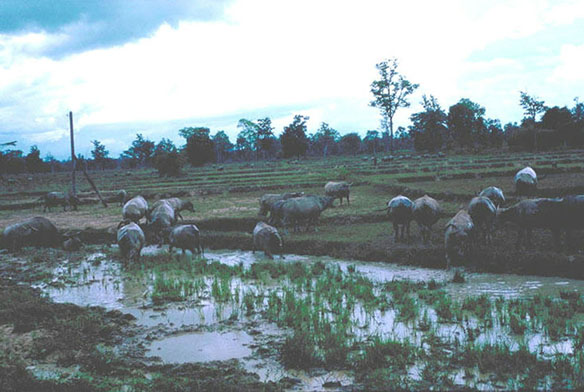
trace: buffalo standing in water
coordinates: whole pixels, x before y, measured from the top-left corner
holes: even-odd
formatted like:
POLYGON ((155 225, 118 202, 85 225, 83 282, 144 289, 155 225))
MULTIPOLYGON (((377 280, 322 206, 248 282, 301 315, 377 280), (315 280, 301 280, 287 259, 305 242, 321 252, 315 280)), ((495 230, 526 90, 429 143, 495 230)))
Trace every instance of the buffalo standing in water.
POLYGON ((195 212, 195 210, 192 202, 180 199, 181 198, 169 198, 165 199, 162 199, 155 202, 153 206, 149 210, 150 215, 157 207, 163 203, 167 203, 174 209, 176 218, 183 220, 183 218, 180 212, 186 210, 191 212, 195 212))
POLYGON ((160 200, 162 201, 153 210, 149 215, 149 223, 147 229, 149 234, 154 242, 158 242, 160 247, 162 246, 164 239, 164 234, 168 233, 168 229, 176 223, 176 215, 174 209, 169 202, 160 200))
POLYGON ((417 199, 413 202, 413 218, 417 223, 420 229, 424 243, 429 241, 432 226, 438 221, 440 214, 440 207, 437 201, 427 195, 425 195, 417 199))
POLYGON ((468 209, 468 213, 471 217, 476 231, 481 234, 483 241, 487 244, 491 243, 492 238, 493 224, 494 226, 497 209, 493 203, 488 197, 483 196, 479 196, 474 198, 469 202, 468 209))
POLYGON ((123 221, 118 225, 117 237, 117 241, 122 256, 125 260, 129 260, 131 262, 139 262, 141 251, 145 243, 145 236, 139 225, 134 222, 128 221, 123 221))
POLYGON ((146 200, 141 196, 136 196, 125 203, 122 210, 122 213, 124 220, 129 220, 138 223, 141 219, 147 215, 148 211, 148 204, 146 200))
POLYGON ((347 198, 347 204, 351 205, 350 204, 349 196, 350 192, 350 186, 352 185, 344 181, 340 182, 329 182, 325 185, 324 189, 325 191, 325 195, 331 197, 340 199, 340 203, 342 206, 343 198, 347 198))
POLYGON ((514 178, 515 188, 515 193, 518 195, 525 195, 529 196, 535 194, 537 189, 537 184, 538 184, 536 172, 529 166, 517 172, 514 178))
POLYGON ((532 229, 537 228, 551 229, 556 246, 559 246, 560 234, 561 228, 566 226, 566 221, 565 204, 563 199, 557 198, 552 199, 548 198, 540 198, 538 199, 529 199, 523 200, 508 208, 501 208, 497 210, 497 224, 510 222, 518 226, 518 237, 516 245, 519 248, 522 244, 529 245, 532 234, 532 229))
POLYGON ((168 239, 169 247, 169 252, 171 255, 174 247, 181 249, 184 255, 186 250, 190 250, 193 255, 196 253, 203 255, 203 248, 201 244, 200 231, 196 225, 192 224, 188 225, 180 225, 169 229, 168 239))
POLYGON ((287 227, 292 223, 294 226, 294 232, 298 231, 298 225, 302 222, 306 222, 306 231, 309 227, 312 224, 316 232, 316 225, 321 213, 328 208, 333 208, 334 198, 326 196, 318 196, 310 195, 284 200, 278 207, 277 216, 281 218, 284 226, 287 227))
POLYGON ((0 237, 0 244, 10 251, 14 251, 26 246, 46 246, 51 247, 60 246, 62 242, 62 237, 53 223, 49 220, 43 217, 35 217, 7 226, 0 237))
POLYGON ((396 242, 399 239, 405 239, 405 232, 407 229, 407 237, 410 238, 410 223, 413 218, 413 203, 407 196, 399 195, 389 201, 387 207, 387 213, 393 224, 393 228, 396 242), (400 226, 401 228, 401 236, 400 233, 400 226))
POLYGON ((253 253, 257 249, 262 249, 268 258, 273 259, 272 253, 279 253, 281 258, 283 258, 283 246, 282 239, 276 228, 263 222, 258 222, 253 231, 253 253))
POLYGON ((505 198, 503 192, 500 188, 493 186, 483 189, 479 194, 479 196, 481 196, 489 198, 494 205, 498 208, 498 207, 502 206, 505 201, 505 198))
POLYGON ((77 207, 80 202, 78 198, 74 195, 66 193, 60 192, 49 192, 40 198, 44 205, 43 212, 52 207, 61 206, 63 207, 63 211, 66 211, 67 207, 77 210, 77 207))
POLYGON ((448 269, 452 261, 456 261, 458 263, 466 259, 470 253, 473 237, 474 225, 471 217, 465 210, 461 210, 446 224, 445 235, 446 268, 448 269))

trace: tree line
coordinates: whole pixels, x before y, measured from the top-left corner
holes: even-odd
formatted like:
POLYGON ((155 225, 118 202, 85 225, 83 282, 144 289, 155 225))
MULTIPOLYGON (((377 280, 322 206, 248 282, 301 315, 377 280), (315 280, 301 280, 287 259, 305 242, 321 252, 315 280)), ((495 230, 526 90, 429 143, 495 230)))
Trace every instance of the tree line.
MULTIPOLYGON (((178 176, 185 164, 200 166, 210 162, 247 161, 286 158, 300 158, 305 156, 326 157, 330 155, 345 155, 391 153, 397 149, 414 149, 421 152, 454 151, 475 151, 506 146, 513 150, 535 151, 556 148, 579 148, 584 146, 584 104, 575 97, 573 107, 547 107, 543 101, 521 90, 519 100, 524 116, 520 123, 508 123, 503 126, 499 120, 486 117, 485 107, 464 97, 445 111, 433 95, 423 95, 420 103, 422 110, 410 116, 410 124, 407 128, 399 127, 394 131, 394 116, 399 109, 410 106, 408 99, 420 87, 398 72, 398 59, 388 59, 376 65, 380 78, 371 83, 372 100, 370 106, 378 108, 381 116, 381 130, 367 130, 363 138, 357 131, 343 135, 324 121, 314 133, 308 133, 309 116, 295 115, 291 123, 284 127, 279 137, 275 135, 271 119, 267 117, 255 120, 240 119, 237 126, 239 131, 233 143, 223 129, 213 133, 206 127, 184 127, 177 132, 186 142, 179 148, 169 139, 163 138, 157 143, 138 133, 129 148, 117 158, 110 157, 109 152, 99 140, 92 140, 91 159, 78 158, 91 169, 155 167, 161 175, 178 176)), ((51 156, 41 159, 38 147, 33 145, 28 154, 0 145, 0 174, 68 170, 71 161, 59 162, 51 156)))

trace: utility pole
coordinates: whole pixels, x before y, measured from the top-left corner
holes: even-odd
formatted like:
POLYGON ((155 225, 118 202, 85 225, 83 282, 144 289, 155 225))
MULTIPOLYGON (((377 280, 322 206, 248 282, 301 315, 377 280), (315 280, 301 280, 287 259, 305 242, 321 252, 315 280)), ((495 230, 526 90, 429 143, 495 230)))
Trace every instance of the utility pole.
POLYGON ((72 174, 72 193, 75 197, 76 193, 76 159, 74 145, 74 137, 73 120, 73 116, 71 111, 69 112, 70 128, 71 151, 72 174))

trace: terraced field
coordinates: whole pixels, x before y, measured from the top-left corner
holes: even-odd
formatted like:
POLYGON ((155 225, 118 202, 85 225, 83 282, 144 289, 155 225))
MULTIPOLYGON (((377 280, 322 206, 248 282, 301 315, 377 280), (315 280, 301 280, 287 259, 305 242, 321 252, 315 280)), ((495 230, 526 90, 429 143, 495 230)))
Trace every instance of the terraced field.
MULTIPOLYGON (((353 183, 350 204, 323 212, 318 232, 291 233, 285 236, 285 252, 327 255, 367 260, 388 261, 441 268, 444 264, 443 243, 443 227, 450 217, 484 187, 494 185, 503 189, 510 205, 516 201, 512 180, 516 171, 530 164, 541 177, 538 194, 547 197, 584 193, 584 151, 559 151, 538 154, 524 153, 494 152, 478 155, 395 155, 392 160, 383 162, 380 156, 376 167, 369 156, 228 164, 186 169, 180 178, 161 178, 151 169, 96 171, 89 173, 105 197, 112 200, 119 189, 126 189, 130 195, 141 194, 151 201, 172 195, 189 198, 194 202, 196 212, 184 216, 201 227, 207 245, 213 248, 234 248, 249 249, 251 245, 250 233, 257 221, 258 199, 263 193, 295 190, 323 194, 323 184, 330 180, 346 180, 353 183), (413 198, 427 194, 439 200, 443 209, 443 218, 435 225, 430 245, 423 245, 416 227, 412 225, 413 238, 407 243, 394 243, 391 225, 381 210, 397 193, 413 198)), ((70 173, 8 176, 0 193, 0 227, 29 216, 46 215, 62 230, 83 230, 82 235, 87 242, 111 241, 113 228, 121 218, 120 206, 113 202, 105 209, 82 175, 78 174, 78 187, 83 204, 79 211, 64 212, 57 209, 43 214, 37 200, 43 192, 68 189, 70 173)), ((583 277, 581 248, 560 251, 552 250, 552 236, 544 231, 536 232, 533 248, 516 250, 514 246, 516 234, 512 228, 504 227, 495 234, 495 247, 478 249, 471 267, 479 270, 564 275, 571 277, 583 277)))

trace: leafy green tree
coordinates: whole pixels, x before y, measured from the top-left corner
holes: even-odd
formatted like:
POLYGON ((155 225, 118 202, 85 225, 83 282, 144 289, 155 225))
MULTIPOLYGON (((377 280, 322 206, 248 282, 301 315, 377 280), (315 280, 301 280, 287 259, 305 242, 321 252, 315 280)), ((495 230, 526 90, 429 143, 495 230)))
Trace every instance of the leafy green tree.
POLYGON ((539 101, 537 97, 531 96, 524 91, 520 91, 520 105, 523 109, 525 118, 533 124, 535 124, 537 115, 545 111, 546 107, 543 100, 539 101))
POLYGON ((265 159, 272 154, 275 146, 275 137, 273 131, 274 129, 270 117, 265 118, 257 120, 257 128, 256 150, 258 154, 262 153, 265 159))
POLYGON ((156 146, 153 157, 153 165, 157 170, 160 176, 164 176, 177 177, 181 174, 181 170, 184 164, 184 159, 174 144, 170 139, 163 138, 156 146))
POLYGON ((208 162, 214 161, 215 157, 215 150, 213 142, 210 137, 210 132, 209 128, 203 127, 198 127, 194 128, 184 128, 179 130, 179 134, 184 137, 187 137, 185 149, 187 158, 190 164, 194 166, 201 166, 208 162))
POLYGON ((90 141, 94 147, 91 154, 96 165, 101 166, 102 170, 104 170, 108 159, 109 152, 101 142, 97 140, 90 141))
POLYGON ((479 135, 485 130, 483 117, 485 113, 485 109, 478 104, 466 98, 462 98, 457 104, 451 106, 448 113, 447 122, 450 135, 459 146, 468 147, 473 146, 476 140, 478 143, 479 135))
POLYGON ((412 114, 410 117, 412 124, 409 128, 410 133, 414 140, 414 146, 417 151, 437 151, 441 149, 447 136, 447 117, 437 100, 433 95, 428 96, 423 95, 421 104, 424 110, 420 112, 412 114))
POLYGON ((574 144, 576 137, 576 125, 573 119, 571 110, 566 107, 561 107, 563 108, 557 106, 547 109, 542 118, 541 122, 544 129, 554 130, 557 135, 557 137, 564 146, 565 147, 574 144))
POLYGON ((24 158, 27 171, 31 173, 43 172, 46 171, 46 165, 40 157, 40 151, 36 145, 31 146, 29 154, 24 158))
POLYGON ((282 147, 283 156, 286 158, 297 155, 298 159, 301 155, 305 155, 308 148, 309 142, 308 138, 306 134, 307 128, 306 123, 309 118, 308 116, 299 115, 295 115, 292 123, 284 128, 284 131, 280 137, 280 140, 282 147))
POLYGON ((370 102, 370 106, 375 107, 379 109, 382 117, 382 125, 389 137, 389 149, 393 152, 393 135, 394 137, 393 121, 395 114, 400 107, 409 107, 408 97, 419 87, 419 84, 413 84, 398 72, 398 61, 395 57, 376 64, 376 68, 379 70, 380 79, 372 82, 371 89, 374 99, 370 102))
POLYGON ((353 132, 342 136, 340 142, 341 149, 345 154, 349 154, 356 155, 360 151, 361 147, 361 138, 358 134, 353 132))
POLYGON ((230 153, 234 146, 230 141, 228 135, 223 131, 218 131, 212 138, 215 149, 215 154, 217 162, 224 162, 228 157, 230 153))
POLYGON ((143 165, 149 164, 152 158, 154 152, 155 144, 154 142, 148 139, 144 138, 142 134, 138 133, 136 139, 132 143, 131 147, 127 150, 122 153, 121 157, 127 159, 131 161, 132 166, 143 165))
POLYGON ((338 131, 330 127, 327 123, 323 122, 320 127, 311 137, 311 145, 314 152, 319 155, 322 154, 322 156, 326 158, 328 154, 334 154, 336 151, 336 145, 340 139, 340 135, 338 131))
POLYGON ((364 145, 365 145, 366 152, 375 154, 380 150, 381 146, 382 139, 380 138, 379 133, 377 130, 367 130, 366 135, 363 140, 364 145))
POLYGON ((237 136, 236 143, 236 148, 239 152, 240 156, 250 160, 257 148, 258 132, 258 125, 251 121, 246 119, 240 119, 237 126, 240 131, 237 136))

